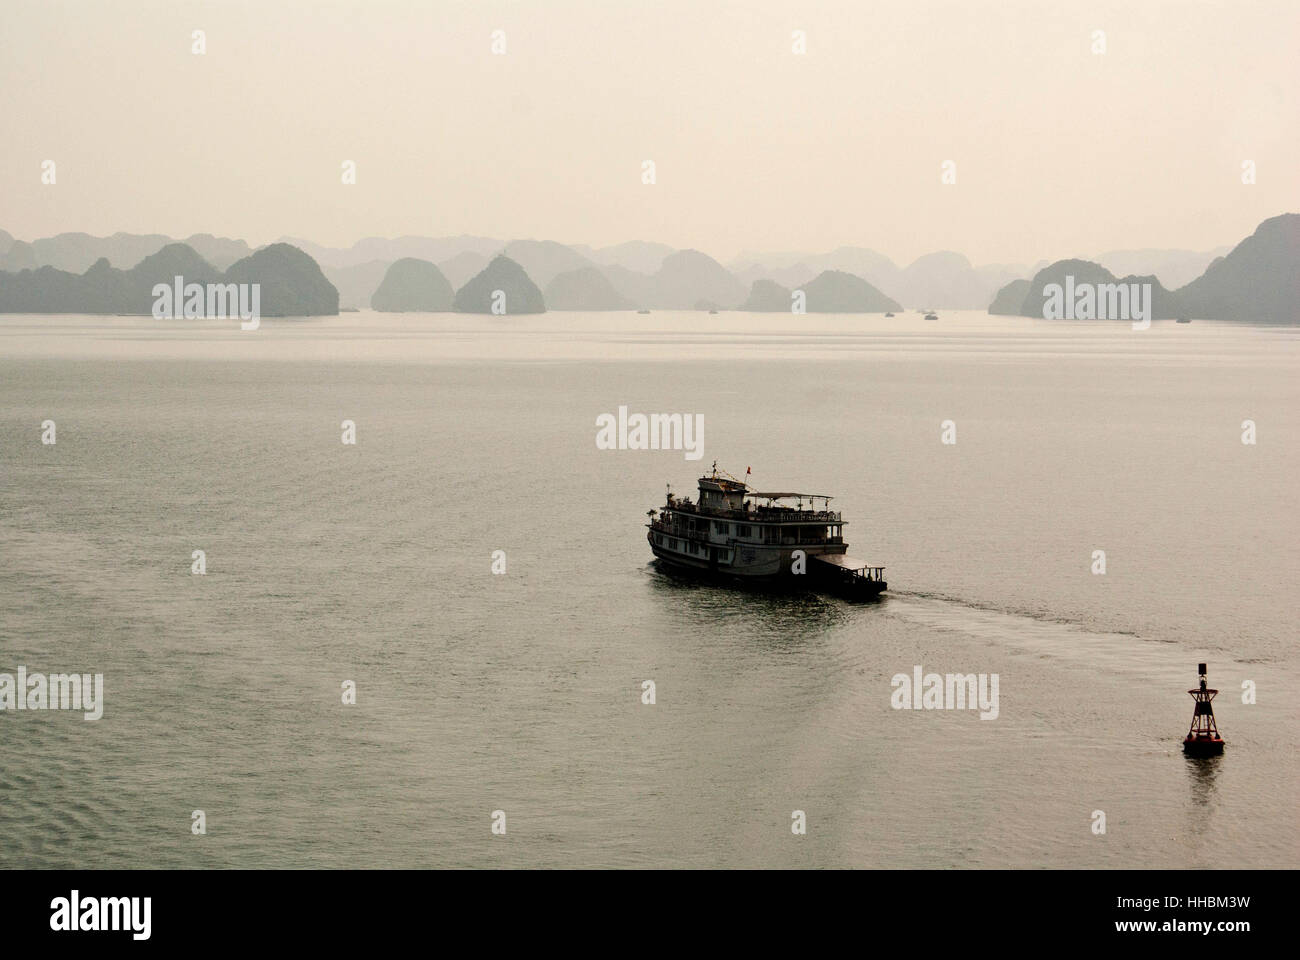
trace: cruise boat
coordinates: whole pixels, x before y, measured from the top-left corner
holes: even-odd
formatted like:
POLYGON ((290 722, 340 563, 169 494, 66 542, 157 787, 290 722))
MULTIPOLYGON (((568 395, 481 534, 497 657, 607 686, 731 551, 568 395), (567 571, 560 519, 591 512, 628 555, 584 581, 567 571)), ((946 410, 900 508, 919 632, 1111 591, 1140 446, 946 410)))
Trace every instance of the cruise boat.
POLYGON ((887 589, 883 568, 848 558, 842 530, 847 523, 838 511, 829 511, 830 496, 786 491, 771 492, 750 490, 747 483, 718 470, 715 463, 710 474, 698 479, 698 500, 676 496, 669 490, 664 506, 648 511, 647 538, 655 558, 673 568, 699 574, 760 583, 775 582, 826 590, 854 599, 874 598, 887 589))

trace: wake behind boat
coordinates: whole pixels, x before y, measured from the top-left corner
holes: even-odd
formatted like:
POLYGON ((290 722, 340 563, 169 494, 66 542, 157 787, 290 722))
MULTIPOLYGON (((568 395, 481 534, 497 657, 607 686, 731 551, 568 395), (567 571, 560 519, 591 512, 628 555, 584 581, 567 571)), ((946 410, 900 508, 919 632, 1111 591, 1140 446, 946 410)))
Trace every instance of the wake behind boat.
POLYGON ((779 583, 827 590, 852 599, 869 599, 888 589, 882 567, 848 558, 843 533, 845 522, 839 512, 829 511, 829 495, 785 492, 750 491, 746 483, 717 470, 716 462, 710 475, 698 479, 698 502, 668 493, 664 507, 648 511, 647 538, 653 553, 661 562, 679 570, 758 583, 779 583))

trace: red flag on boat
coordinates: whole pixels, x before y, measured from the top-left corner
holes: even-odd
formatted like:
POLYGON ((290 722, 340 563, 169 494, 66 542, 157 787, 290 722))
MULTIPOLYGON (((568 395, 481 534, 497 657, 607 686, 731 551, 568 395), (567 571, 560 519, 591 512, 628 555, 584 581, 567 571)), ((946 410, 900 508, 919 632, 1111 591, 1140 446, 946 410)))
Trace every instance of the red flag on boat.
POLYGON ((751 472, 751 468, 749 467, 747 467, 747 471, 746 472, 747 476, 749 476, 751 472))

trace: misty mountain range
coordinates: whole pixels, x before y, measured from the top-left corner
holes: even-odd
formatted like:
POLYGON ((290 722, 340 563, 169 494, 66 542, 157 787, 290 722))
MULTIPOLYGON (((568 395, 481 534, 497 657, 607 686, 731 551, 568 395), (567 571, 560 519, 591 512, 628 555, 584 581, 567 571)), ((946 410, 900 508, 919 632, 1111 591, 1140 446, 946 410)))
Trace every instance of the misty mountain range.
POLYGON ((1043 317, 1045 289, 1051 284, 1065 285, 1068 276, 1073 284, 1151 284, 1152 319, 1199 318, 1271 323, 1295 323, 1300 321, 1300 214, 1285 214, 1263 221, 1254 233, 1224 255, 1215 258, 1199 277, 1177 288, 1168 290, 1155 275, 1127 275, 1119 278, 1102 264, 1081 260, 1058 261, 1037 272, 1031 280, 1015 280, 999 291, 988 311, 993 314, 1043 317))
MULTIPOLYGON (((342 307, 367 307, 390 266, 401 258, 433 262, 454 289, 459 289, 500 253, 520 264, 537 285, 544 289, 560 274, 590 268, 598 269, 613 286, 619 298, 635 306, 691 308, 701 298, 732 308, 745 299, 755 279, 771 280, 789 289, 799 288, 827 269, 861 277, 892 300, 916 308, 985 309, 1002 286, 1015 279, 1031 277, 1046 261, 1033 265, 1003 264, 974 266, 961 254, 950 252, 929 253, 902 269, 886 256, 865 248, 843 247, 824 254, 800 253, 745 254, 725 266, 741 289, 716 276, 714 296, 673 293, 656 294, 653 279, 670 255, 681 252, 665 244, 633 241, 603 248, 534 240, 503 241, 475 236, 436 238, 407 236, 394 239, 366 238, 347 248, 329 248, 301 238, 285 237, 280 240, 309 254, 338 290, 342 307)), ((170 243, 183 242, 220 271, 254 251, 245 241, 200 234, 178 240, 162 235, 117 234, 101 238, 73 232, 24 243, 0 230, 0 271, 14 272, 45 266, 80 274, 101 258, 125 271, 170 243)), ((1117 274, 1154 274, 1168 287, 1180 287, 1200 275, 1211 261, 1229 250, 1222 247, 1212 251, 1158 250, 1113 251, 1088 258, 1117 274)))
MULTIPOLYGON (((0 274, 0 313, 132 314, 147 315, 153 312, 155 284, 172 285, 174 277, 183 277, 186 284, 260 284, 259 316, 292 316, 338 314, 338 294, 310 256, 288 244, 272 244, 231 263, 224 271, 217 269, 188 244, 170 243, 123 271, 111 265, 108 258, 100 257, 81 275, 51 266, 0 274)), ((176 304, 167 311, 181 316, 181 304, 176 304)))
MULTIPOLYGON (((1299 216, 1290 214, 1270 219, 1240 245, 1202 252, 1158 249, 1111 251, 1086 260, 976 266, 958 252, 942 251, 924 256, 903 268, 868 248, 842 247, 825 254, 795 253, 745 254, 726 266, 704 253, 639 240, 602 248, 532 239, 506 242, 477 236, 366 238, 342 250, 291 237, 263 249, 281 253, 262 265, 287 271, 274 282, 301 293, 272 299, 291 312, 335 312, 339 306, 395 310, 493 312, 485 296, 504 289, 507 313, 529 313, 543 310, 728 309, 790 311, 792 291, 803 290, 809 312, 877 312, 903 309, 989 309, 990 313, 1040 316, 1042 301, 1029 295, 1069 267, 1101 283, 1120 277, 1154 283, 1162 314, 1273 320, 1295 319, 1299 216), (337 292, 335 300, 320 286, 314 272, 337 292), (285 257, 286 250, 302 251, 306 261, 285 257), (1258 301, 1257 307, 1240 308, 1246 300, 1258 301)), ((74 232, 24 243, 0 229, 0 312, 140 312, 141 264, 149 274, 172 262, 187 261, 199 283, 249 259, 255 252, 245 241, 199 234, 178 243, 165 236, 118 233, 102 239, 74 232), (188 260, 176 247, 189 250, 196 259, 188 260), (153 259, 166 248, 169 258, 153 259)))

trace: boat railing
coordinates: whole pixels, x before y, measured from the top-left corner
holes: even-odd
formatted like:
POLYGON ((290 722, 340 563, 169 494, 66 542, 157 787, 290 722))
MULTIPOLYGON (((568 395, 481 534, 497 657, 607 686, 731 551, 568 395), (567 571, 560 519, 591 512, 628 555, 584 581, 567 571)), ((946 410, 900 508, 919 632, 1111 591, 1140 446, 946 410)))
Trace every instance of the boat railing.
POLYGON ((871 566, 862 567, 851 571, 853 578, 858 579, 864 579, 870 582, 884 582, 884 572, 885 568, 882 566, 875 567, 871 566))
POLYGON ((747 512, 747 516, 757 520, 767 519, 791 521, 824 522, 841 522, 841 513, 837 511, 805 511, 794 508, 768 507, 758 507, 751 511, 747 512))
POLYGON ((708 531, 687 531, 671 523, 657 519, 652 521, 647 525, 656 532, 662 533, 676 538, 704 543, 711 543, 708 531))
POLYGON ((730 520, 734 522, 781 522, 842 523, 842 514, 838 511, 802 511, 795 508, 771 507, 758 507, 746 510, 699 505, 679 500, 674 500, 664 508, 682 512, 730 520))
POLYGON ((764 538, 760 539, 740 538, 729 536, 715 539, 715 535, 707 531, 688 531, 670 521, 656 518, 647 525, 656 532, 681 539, 704 543, 714 546, 739 545, 774 546, 787 547, 837 545, 844 544, 843 536, 815 537, 783 537, 779 539, 764 538))

